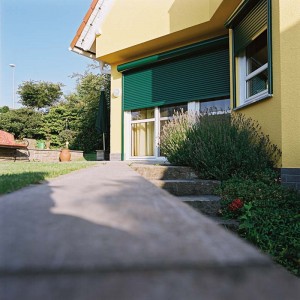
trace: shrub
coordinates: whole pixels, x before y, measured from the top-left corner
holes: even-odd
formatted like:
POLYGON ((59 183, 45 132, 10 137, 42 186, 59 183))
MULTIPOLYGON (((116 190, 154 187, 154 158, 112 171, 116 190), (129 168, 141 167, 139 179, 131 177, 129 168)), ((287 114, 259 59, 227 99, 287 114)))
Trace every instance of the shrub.
POLYGON ((287 189, 276 183, 276 177, 272 177, 264 181, 251 179, 233 178, 227 181, 223 182, 219 191, 221 195, 222 215, 228 218, 237 218, 240 224, 238 233, 264 251, 268 253, 279 263, 298 276, 300 275, 300 194, 294 191, 287 189), (232 205, 236 199, 240 199, 244 205, 234 210, 231 209, 232 205))
POLYGON ((189 147, 187 137, 192 125, 195 120, 196 116, 189 113, 178 113, 176 112, 171 120, 164 126, 162 130, 161 141, 160 148, 161 146, 161 154, 167 157, 170 163, 177 165, 189 165, 189 147))
POLYGON ((242 210, 235 211, 234 213, 229 209, 229 205, 236 199, 241 199, 245 205, 252 201, 261 201, 264 199, 271 198, 275 200, 281 200, 283 196, 282 191, 282 187, 278 184, 276 182, 274 178, 263 181, 260 179, 247 179, 236 177, 235 177, 223 182, 217 193, 221 195, 222 214, 227 217, 231 218, 236 217, 242 213, 242 210))
POLYGON ((187 134, 187 139, 189 142, 189 157, 190 165, 198 172, 199 176, 204 178, 225 180, 235 175, 245 178, 250 178, 267 169, 272 169, 280 156, 280 152, 278 148, 270 142, 269 137, 263 134, 259 125, 255 122, 239 114, 229 115, 230 114, 214 115, 208 115, 207 114, 199 117, 187 134))
POLYGON ((161 143, 162 153, 168 158, 169 162, 179 165, 188 165, 194 168, 198 173, 200 178, 226 180, 233 176, 237 175, 244 178, 253 178, 273 168, 280 157, 280 151, 277 146, 271 143, 269 137, 263 134, 259 125, 255 122, 239 114, 230 115, 226 113, 219 115, 179 113, 174 115, 174 118, 164 126, 162 134, 161 143))
POLYGON ((0 129, 8 132, 14 135, 16 139, 21 139, 25 137, 38 139, 43 138, 43 133, 41 132, 41 128, 43 124, 42 115, 41 113, 37 112, 32 109, 24 108, 14 110, 10 110, 5 113, 0 113, 0 129))

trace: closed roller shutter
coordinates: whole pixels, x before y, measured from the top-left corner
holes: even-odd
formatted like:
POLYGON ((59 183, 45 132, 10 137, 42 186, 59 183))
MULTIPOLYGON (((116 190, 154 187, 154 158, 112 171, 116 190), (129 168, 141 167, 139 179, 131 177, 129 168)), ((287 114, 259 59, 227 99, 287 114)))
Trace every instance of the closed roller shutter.
POLYGON ((260 0, 243 19, 243 20, 234 27, 234 44, 235 54, 244 49, 250 44, 254 36, 265 28, 267 28, 268 18, 268 5, 267 0, 260 0))
POLYGON ((222 47, 220 47, 170 59, 140 68, 127 71, 123 73, 124 101, 124 110, 130 110, 192 101, 224 97, 228 97, 230 93, 229 57, 228 42, 228 38, 222 47))

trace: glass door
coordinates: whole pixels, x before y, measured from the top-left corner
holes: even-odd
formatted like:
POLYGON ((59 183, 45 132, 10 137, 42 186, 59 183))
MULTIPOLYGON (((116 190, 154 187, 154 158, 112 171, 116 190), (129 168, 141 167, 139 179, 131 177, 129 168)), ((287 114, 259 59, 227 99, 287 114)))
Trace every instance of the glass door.
MULTIPOLYGON (((163 128, 165 124, 169 122, 173 117, 174 114, 182 112, 184 113, 185 112, 188 110, 188 106, 186 102, 185 104, 183 104, 167 106, 160 107, 159 127, 159 139, 163 132, 163 128)), ((158 156, 163 157, 164 155, 160 149, 159 144, 158 142, 158 156)))
POLYGON ((149 108, 151 109, 147 109, 137 110, 131 111, 131 157, 153 157, 155 154, 155 117, 154 112, 155 112, 154 108, 149 108))
POLYGON ((153 158, 155 159, 163 157, 163 153, 160 153, 160 135, 161 135, 163 126, 173 117, 174 113, 182 111, 186 112, 188 107, 186 103, 184 104, 175 105, 152 108, 133 110, 129 112, 130 116, 130 159, 142 159, 153 158))

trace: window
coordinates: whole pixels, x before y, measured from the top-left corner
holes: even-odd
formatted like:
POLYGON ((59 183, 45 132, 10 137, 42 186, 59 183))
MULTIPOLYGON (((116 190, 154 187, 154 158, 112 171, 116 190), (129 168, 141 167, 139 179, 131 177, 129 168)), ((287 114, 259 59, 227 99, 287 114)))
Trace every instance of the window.
POLYGON ((271 0, 252 0, 243 2, 240 6, 227 22, 226 26, 232 29, 232 52, 233 88, 234 108, 237 107, 247 105, 271 96, 272 92, 272 78, 271 35, 271 22, 270 18, 271 0))
POLYGON ((183 111, 181 112, 186 112, 188 108, 188 106, 187 104, 183 104, 181 105, 177 105, 165 106, 160 108, 160 132, 161 132, 163 127, 168 121, 172 119, 174 114, 183 111))
POLYGON ((131 112, 131 157, 135 157, 154 156, 155 147, 154 142, 155 130, 155 119, 154 114, 155 110, 153 108, 149 109, 135 110, 131 112))
POLYGON ((267 35, 267 30, 262 33, 248 45, 238 58, 239 60, 240 72, 240 76, 239 80, 240 84, 240 96, 241 104, 254 101, 259 100, 263 97, 268 96, 268 58, 267 35))
POLYGON ((203 102, 199 102, 199 108, 196 110, 203 114, 207 114, 214 115, 219 114, 230 113, 230 100, 228 99, 223 99, 219 100, 216 100, 203 102))
MULTIPOLYGON (((160 118, 159 127, 159 139, 160 141, 160 137, 163 133, 163 128, 169 121, 173 119, 174 114, 182 112, 184 113, 185 112, 188 110, 188 105, 186 102, 185 104, 173 105, 168 106, 160 107, 159 112, 159 120, 160 118)), ((158 142, 158 156, 162 157, 164 154, 161 150, 158 142)))
POLYGON ((172 119, 174 113, 182 111, 185 112, 188 106, 185 102, 185 104, 178 104, 160 107, 150 108, 145 109, 133 110, 129 112, 130 118, 130 136, 131 144, 129 153, 131 158, 153 158, 163 156, 160 152, 159 143, 161 133, 163 127, 168 121, 172 119))

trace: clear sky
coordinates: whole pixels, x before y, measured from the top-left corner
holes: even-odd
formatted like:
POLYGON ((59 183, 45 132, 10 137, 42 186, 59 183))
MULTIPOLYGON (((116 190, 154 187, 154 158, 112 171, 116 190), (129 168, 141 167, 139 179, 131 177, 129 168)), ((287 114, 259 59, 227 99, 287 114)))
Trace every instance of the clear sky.
MULTIPOLYGON (((15 64, 15 84, 16 88, 24 81, 33 80, 37 80, 56 82, 62 82, 65 86, 63 89, 65 93, 73 92, 75 85, 75 80, 68 77, 74 72, 82 73, 91 60, 68 50, 70 44, 85 14, 88 10, 92 0, 0 0, 0 66, 1 70, 0 77, 0 107, 6 105, 12 108, 12 102, 13 80, 12 69, 8 64, 15 64)), ((20 108, 20 103, 15 105, 20 108)), ((18 100, 18 94, 15 99, 18 100)))

